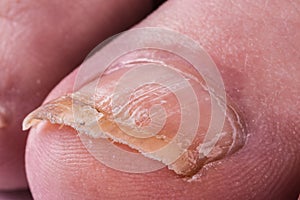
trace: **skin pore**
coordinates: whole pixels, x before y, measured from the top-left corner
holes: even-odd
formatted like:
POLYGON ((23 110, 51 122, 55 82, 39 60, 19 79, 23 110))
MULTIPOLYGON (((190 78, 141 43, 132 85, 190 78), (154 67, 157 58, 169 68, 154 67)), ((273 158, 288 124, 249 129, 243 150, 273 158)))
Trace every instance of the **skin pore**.
MULTIPOLYGON (((138 25, 140 27, 152 26, 169 28, 187 35, 200 43, 211 56, 217 65, 225 82, 226 92, 239 109, 247 127, 248 135, 247 142, 241 150, 230 156, 199 172, 197 179, 192 182, 187 182, 167 169, 145 174, 130 174, 110 169, 92 157, 82 144, 76 132, 70 128, 43 123, 32 129, 29 136, 26 151, 26 169, 30 187, 35 199, 62 199, 66 198, 77 199, 96 199, 96 197, 115 199, 123 198, 138 199, 148 198, 177 199, 296 199, 299 192, 300 168, 299 128, 300 120, 298 113, 300 107, 299 94, 300 61, 298 49, 300 38, 300 17, 299 13, 300 3, 294 2, 273 1, 271 4, 266 1, 226 1, 220 0, 202 1, 190 0, 186 1, 174 0, 167 2, 138 25)), ((46 101, 62 95, 72 90, 74 80, 77 72, 75 71, 68 76, 51 92, 46 101)))

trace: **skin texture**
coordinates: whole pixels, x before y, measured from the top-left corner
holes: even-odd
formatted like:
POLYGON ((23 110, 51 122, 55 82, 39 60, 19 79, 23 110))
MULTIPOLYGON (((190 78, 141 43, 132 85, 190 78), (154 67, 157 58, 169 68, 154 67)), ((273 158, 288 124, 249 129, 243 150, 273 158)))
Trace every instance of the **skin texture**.
POLYGON ((79 64, 92 47, 110 35, 116 33, 129 27, 147 14, 151 9, 151 5, 150 1, 141 2, 136 0, 131 0, 130 3, 119 0, 113 1, 91 1, 87 2, 73 1, 0 1, 0 29, 2 30, 0 34, 0 68, 1 72, 0 77, 1 82, 0 87, 0 120, 4 123, 4 127, 0 128, 0 190, 23 188, 27 186, 25 177, 24 160, 24 152, 27 135, 21 132, 21 123, 26 114, 36 107, 41 104, 43 100, 49 92, 58 82, 62 78, 79 64))
MULTIPOLYGON (((297 199, 299 193, 300 167, 299 127, 300 119, 298 113, 300 107, 299 94, 300 60, 297 48, 300 44, 299 3, 293 2, 274 1, 270 3, 261 0, 257 2, 214 0, 200 2, 195 0, 182 1, 174 0, 166 3, 138 26, 152 26, 167 27, 188 35, 200 43, 212 57, 222 73, 228 94, 240 110, 243 118, 247 125, 248 135, 247 143, 240 151, 201 171, 201 175, 194 182, 188 183, 167 169, 142 175, 123 173, 106 167, 92 157, 83 146, 75 131, 67 127, 60 127, 46 123, 39 125, 31 131, 26 152, 26 164, 29 182, 34 198, 39 199, 109 199, 118 199, 122 198, 135 199, 153 199, 157 198, 168 199, 297 199)), ((52 99, 71 90, 76 71, 66 78, 53 90, 48 99, 52 99)))

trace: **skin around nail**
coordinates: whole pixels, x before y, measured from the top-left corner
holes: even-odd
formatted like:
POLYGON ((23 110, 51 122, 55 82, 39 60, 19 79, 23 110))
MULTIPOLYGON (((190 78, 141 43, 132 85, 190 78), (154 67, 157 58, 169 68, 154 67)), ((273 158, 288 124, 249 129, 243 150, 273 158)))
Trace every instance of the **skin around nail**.
POLYGON ((49 102, 37 109, 27 116, 23 123, 23 129, 27 129, 43 120, 47 120, 54 124, 60 124, 70 126, 82 134, 88 135, 91 139, 99 137, 108 142, 112 141, 128 146, 147 158, 159 161, 180 176, 193 176, 206 164, 223 158, 237 151, 244 145, 246 138, 246 131, 242 120, 233 104, 228 100, 225 106, 216 94, 210 93, 204 80, 186 60, 169 52, 158 50, 151 50, 147 49, 129 53, 119 58, 98 77, 85 84, 78 90, 49 102), (218 103, 220 114, 225 116, 222 129, 209 139, 206 138, 212 116, 211 111, 213 102, 218 103), (132 79, 148 80, 152 73, 154 81, 141 83, 129 90, 132 79), (189 89, 195 93, 195 99, 190 99, 189 89), (157 73, 161 70, 162 77, 152 71, 157 73), (192 127, 197 124, 194 134, 192 127), (182 133, 183 137, 177 136, 182 133))

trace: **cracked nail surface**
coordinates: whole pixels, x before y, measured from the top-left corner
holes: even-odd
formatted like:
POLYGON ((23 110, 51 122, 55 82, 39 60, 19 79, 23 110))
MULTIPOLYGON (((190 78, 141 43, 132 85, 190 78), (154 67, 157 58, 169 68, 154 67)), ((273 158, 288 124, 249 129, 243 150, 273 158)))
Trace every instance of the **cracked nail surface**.
POLYGON ((95 79, 86 84, 77 91, 58 98, 43 105, 28 115, 23 122, 23 130, 28 129, 42 120, 47 120, 54 124, 61 124, 70 126, 82 134, 86 134, 92 138, 98 138, 109 139, 119 143, 127 145, 147 158, 159 161, 179 175, 188 176, 194 175, 206 164, 224 157, 236 151, 242 147, 245 141, 245 130, 241 119, 234 107, 229 102, 225 103, 218 95, 217 91, 210 90, 201 77, 189 68, 190 63, 169 53, 155 50, 151 51, 147 50, 126 57, 126 62, 117 61, 101 75, 101 80, 95 79), (226 116, 221 131, 209 126, 212 116, 211 110, 213 104, 217 104, 219 115, 226 116), (137 79, 149 81, 144 84, 137 85, 133 82, 137 79), (152 82, 148 78, 151 74, 156 78, 152 82), (213 132, 212 136, 208 135, 208 131, 213 132), (159 77, 159 70, 163 75, 159 77), (168 71, 170 66, 173 71, 168 71))

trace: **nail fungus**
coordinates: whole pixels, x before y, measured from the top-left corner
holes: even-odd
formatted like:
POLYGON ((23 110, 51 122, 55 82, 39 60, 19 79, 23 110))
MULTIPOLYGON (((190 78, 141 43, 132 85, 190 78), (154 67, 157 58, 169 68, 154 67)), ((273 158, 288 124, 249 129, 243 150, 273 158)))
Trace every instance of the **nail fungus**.
POLYGON ((100 79, 95 79, 76 91, 46 103, 28 115, 23 122, 23 130, 28 129, 42 120, 47 120, 54 124, 61 124, 70 126, 80 133, 85 134, 92 138, 100 138, 109 139, 119 143, 127 145, 141 153, 145 157, 159 161, 179 175, 188 176, 194 175, 206 164, 224 157, 235 152, 242 147, 245 141, 245 132, 242 120, 234 107, 227 101, 219 97, 218 91, 208 87, 203 79, 195 71, 190 69, 190 63, 169 53, 156 50, 144 50, 138 53, 134 53, 129 56, 131 60, 121 58, 102 74, 100 79), (216 116, 221 118, 211 125, 216 116), (221 125, 221 129, 216 128, 221 125))

